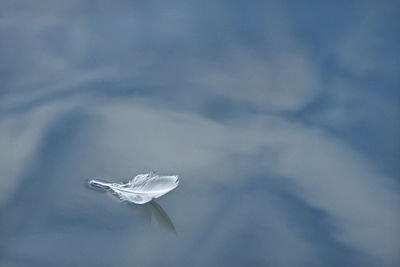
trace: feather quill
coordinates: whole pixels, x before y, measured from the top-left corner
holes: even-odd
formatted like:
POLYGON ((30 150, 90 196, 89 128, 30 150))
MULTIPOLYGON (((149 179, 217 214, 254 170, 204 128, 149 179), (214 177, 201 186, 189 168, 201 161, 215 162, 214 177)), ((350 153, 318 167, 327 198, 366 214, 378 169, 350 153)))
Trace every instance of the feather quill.
POLYGON ((178 176, 161 176, 151 172, 146 174, 140 174, 136 176, 127 183, 109 183, 94 179, 90 180, 89 183, 90 185, 102 188, 106 190, 110 190, 114 194, 124 201, 132 202, 138 204, 144 204, 169 192, 177 187, 179 183, 178 176))

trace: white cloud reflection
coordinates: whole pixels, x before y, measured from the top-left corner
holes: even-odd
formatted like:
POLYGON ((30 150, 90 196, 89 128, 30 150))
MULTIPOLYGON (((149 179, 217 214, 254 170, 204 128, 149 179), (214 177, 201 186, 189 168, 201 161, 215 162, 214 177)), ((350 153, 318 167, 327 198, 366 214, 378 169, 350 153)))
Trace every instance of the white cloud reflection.
POLYGON ((66 1, 63 5, 33 6, 25 10, 3 3, 10 15, 2 14, 0 35, 7 37, 0 45, 0 73, 4 86, 0 92, 0 211, 3 240, 0 244, 0 253, 5 256, 2 263, 17 262, 55 265, 61 262, 68 264, 153 264, 163 263, 177 265, 225 264, 227 255, 236 255, 239 263, 280 266, 322 266, 329 259, 347 258, 337 265, 365 264, 395 266, 399 261, 399 186, 392 172, 383 172, 381 166, 394 165, 384 157, 385 164, 377 165, 373 156, 355 144, 354 139, 362 135, 388 157, 398 159, 396 151, 400 144, 393 139, 399 131, 396 101, 389 95, 376 98, 367 76, 374 73, 385 81, 398 81, 384 62, 392 63, 391 57, 381 57, 379 48, 391 42, 372 36, 374 42, 364 41, 370 32, 366 25, 381 28, 382 11, 361 10, 350 28, 329 47, 314 51, 308 41, 300 37, 288 6, 241 7, 239 11, 254 14, 243 29, 243 20, 236 18, 235 8, 226 10, 224 4, 213 4, 205 9, 192 4, 155 6, 151 3, 119 6, 101 4, 92 10, 84 5, 66 1), (165 173, 181 174, 182 185, 162 201, 178 232, 178 239, 170 239, 141 225, 139 216, 99 194, 92 194, 82 185, 89 176, 119 178, 155 169, 165 173), (222 120, 202 114, 211 100, 220 98, 229 105, 226 112, 234 114, 222 120), (351 138, 338 134, 361 121, 370 132, 351 131, 351 138), (327 70, 327 58, 334 55, 339 71, 327 70), (27 185, 31 186, 26 195, 18 195, 27 185), (76 253, 73 260, 64 251, 76 253), (373 55, 365 62, 365 53, 373 55))
POLYGON ((240 168, 265 168, 290 180, 295 186, 294 192, 308 204, 326 212, 337 230, 333 235, 340 241, 384 260, 396 260, 398 248, 398 208, 399 198, 390 179, 379 174, 362 156, 331 136, 320 131, 289 122, 279 117, 260 116, 249 121, 232 125, 219 125, 193 115, 187 115, 128 104, 122 106, 120 102, 114 105, 101 104, 99 110, 108 121, 107 125, 99 135, 99 141, 103 142, 109 158, 118 158, 118 164, 129 166, 132 161, 145 168, 150 168, 155 165, 164 170, 177 170, 188 174, 201 168, 206 176, 201 178, 203 183, 208 180, 210 188, 221 179, 227 179, 222 183, 237 183, 246 178, 235 174, 240 172, 236 167, 225 164, 229 159, 229 153, 239 153, 245 157, 258 153, 260 157, 258 162, 247 161, 240 168), (217 167, 219 174, 206 173, 206 169, 213 170, 217 167), (133 151, 140 151, 140 155, 134 156, 133 151), (264 152, 259 153, 259 148, 265 148, 264 152))
MULTIPOLYGON (((87 100, 79 107, 96 119, 90 123, 93 128, 91 136, 83 137, 84 146, 76 150, 89 156, 81 163, 72 162, 66 157, 64 165, 78 164, 78 169, 85 165, 85 170, 96 167, 95 173, 117 177, 125 176, 133 171, 148 170, 156 166, 165 173, 176 172, 182 174, 182 186, 180 195, 171 196, 174 213, 181 213, 176 218, 184 234, 192 236, 185 243, 200 238, 195 230, 195 221, 203 227, 210 218, 206 211, 219 206, 220 196, 212 189, 220 184, 227 189, 234 185, 246 187, 251 181, 242 173, 255 168, 277 174, 290 182, 292 192, 309 205, 326 213, 335 230, 331 233, 337 241, 373 256, 383 262, 396 262, 398 247, 398 196, 389 178, 379 174, 362 156, 338 140, 321 131, 290 122, 278 116, 259 115, 242 121, 236 120, 226 124, 220 124, 193 114, 172 111, 126 100, 97 99, 87 100), (232 155, 239 155, 242 160, 239 164, 232 165, 232 155), (95 147, 95 151, 85 152, 89 147, 95 147), (190 212, 197 205, 196 213, 190 212)), ((218 245, 228 241, 235 232, 247 227, 249 223, 257 226, 261 240, 269 240, 271 233, 265 227, 275 232, 273 253, 265 253, 266 258, 256 258, 261 262, 272 262, 289 265, 295 262, 310 263, 307 259, 314 259, 314 264, 319 263, 317 249, 307 238, 302 238, 295 228, 284 226, 294 224, 284 217, 285 210, 278 203, 268 204, 270 198, 263 194, 250 197, 245 190, 238 190, 237 201, 233 201, 230 214, 218 219, 230 227, 225 226, 215 232, 208 241, 212 249, 206 245, 203 252, 213 259, 214 251, 218 249, 218 245), (278 254, 289 246, 305 248, 286 257, 278 254), (250 223, 246 220, 263 205, 267 205, 250 223), (284 246, 279 248, 279 240, 285 240, 284 246), (249 209, 242 205, 253 207, 249 209)), ((25 132, 32 134, 50 124, 55 115, 65 111, 66 104, 60 103, 41 108, 32 114, 54 114, 43 118, 44 122, 32 120, 25 132)), ((36 133, 36 138, 27 140, 26 153, 44 141, 36 133)), ((9 127, 9 134, 3 132, 2 141, 13 140, 12 144, 18 140, 9 127)), ((26 161, 11 160, 10 170, 26 165, 26 161)), ((70 171, 71 177, 77 184, 82 179, 77 175, 80 171, 70 171)), ((2 190, 11 194, 10 183, 3 179, 2 190)), ((4 177, 16 182, 19 176, 4 173, 4 177)), ((139 235, 134 229, 135 242, 149 237, 139 235)), ((89 192, 83 190, 80 199, 89 192)), ((67 189, 65 197, 73 192, 67 189)), ((149 260, 145 253, 142 260, 149 260)), ((264 177, 261 179, 278 179, 264 177)), ((31 153, 31 161, 35 160, 31 153)), ((66 208, 64 204, 58 208, 66 208)))
POLYGON ((216 63, 216 67, 204 67, 200 72, 199 77, 195 78, 194 83, 202 89, 206 94, 231 99, 238 102, 243 102, 252 105, 261 110, 274 111, 298 111, 311 102, 316 96, 318 92, 318 79, 311 63, 303 51, 294 51, 274 54, 262 59, 258 55, 243 49, 232 49, 228 56, 220 62, 216 63))

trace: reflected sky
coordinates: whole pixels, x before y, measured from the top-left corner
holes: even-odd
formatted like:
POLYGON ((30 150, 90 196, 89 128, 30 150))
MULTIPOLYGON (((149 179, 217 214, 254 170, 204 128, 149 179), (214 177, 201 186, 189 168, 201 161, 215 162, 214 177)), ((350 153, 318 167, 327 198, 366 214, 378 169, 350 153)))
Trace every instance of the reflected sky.
POLYGON ((394 1, 337 1, 332 3, 287 1, 276 2, 264 1, 123 1, 12 1, 4 0, 0 7, 0 266, 336 266, 397 266, 400 262, 399 175, 400 171, 399 74, 399 4, 394 1), (124 180, 152 170, 165 174, 180 174, 180 186, 170 193, 145 206, 125 205, 109 194, 98 192, 85 186, 89 177, 100 177, 124 180))

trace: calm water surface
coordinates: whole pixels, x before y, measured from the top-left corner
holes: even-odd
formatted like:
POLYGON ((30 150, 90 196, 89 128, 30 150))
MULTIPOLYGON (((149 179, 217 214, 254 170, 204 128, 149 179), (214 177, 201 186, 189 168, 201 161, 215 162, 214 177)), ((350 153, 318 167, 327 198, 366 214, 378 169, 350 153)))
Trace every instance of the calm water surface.
POLYGON ((308 2, 232 1, 4 1, 0 2, 0 266, 400 266, 400 188, 399 63, 399 5, 394 1, 308 2), (119 182, 153 170, 160 174, 181 176, 179 188, 146 205, 123 204, 110 194, 88 187, 87 180, 93 177, 119 182))

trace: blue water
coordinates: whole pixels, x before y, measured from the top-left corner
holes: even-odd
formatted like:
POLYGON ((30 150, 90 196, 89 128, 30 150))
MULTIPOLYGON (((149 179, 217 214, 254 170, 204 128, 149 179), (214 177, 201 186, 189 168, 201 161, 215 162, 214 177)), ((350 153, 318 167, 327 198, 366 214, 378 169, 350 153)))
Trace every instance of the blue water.
POLYGON ((253 1, 15 1, 3 0, 0 4, 0 266, 398 266, 400 262, 400 190, 399 47, 399 4, 394 1, 339 1, 328 4, 320 1, 253 1), (180 175, 179 187, 157 200, 144 205, 122 203, 111 194, 87 186, 88 179, 94 177, 115 182, 126 181, 138 174, 156 170, 160 175, 180 175))

